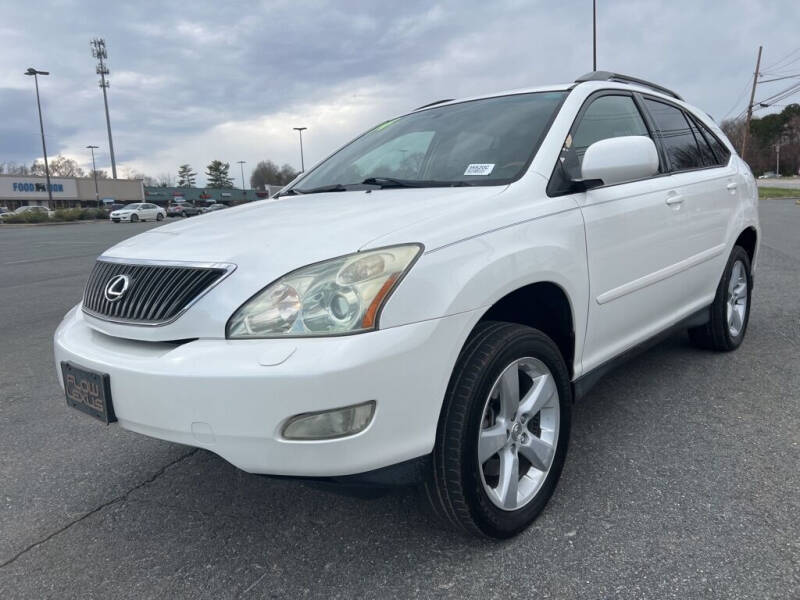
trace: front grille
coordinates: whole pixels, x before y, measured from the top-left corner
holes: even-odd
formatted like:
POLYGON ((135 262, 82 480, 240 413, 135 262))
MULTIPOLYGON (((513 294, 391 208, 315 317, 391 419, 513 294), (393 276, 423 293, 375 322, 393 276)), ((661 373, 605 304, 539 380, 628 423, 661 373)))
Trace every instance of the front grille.
POLYGON ((91 315, 107 320, 146 325, 160 325, 173 321, 194 302, 233 269, 232 265, 159 264, 109 261, 101 259, 97 261, 86 285, 83 300, 83 310, 91 315), (109 300, 106 294, 106 288, 111 280, 120 274, 128 277, 128 287, 116 301, 109 300))

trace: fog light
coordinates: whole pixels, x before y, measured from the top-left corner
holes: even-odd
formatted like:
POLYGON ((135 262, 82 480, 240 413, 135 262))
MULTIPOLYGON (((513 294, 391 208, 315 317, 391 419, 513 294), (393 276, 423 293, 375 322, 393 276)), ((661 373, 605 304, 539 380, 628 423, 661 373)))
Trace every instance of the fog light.
POLYGON ((332 439, 356 434, 364 430, 370 423, 374 413, 376 404, 374 400, 361 404, 325 411, 296 415, 289 420, 284 427, 282 433, 284 438, 296 440, 309 440, 332 439))

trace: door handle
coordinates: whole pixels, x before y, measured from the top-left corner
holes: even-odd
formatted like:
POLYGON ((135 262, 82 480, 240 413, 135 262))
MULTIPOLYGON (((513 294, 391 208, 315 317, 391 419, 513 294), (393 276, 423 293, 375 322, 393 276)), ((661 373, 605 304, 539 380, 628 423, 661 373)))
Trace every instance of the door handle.
POLYGON ((730 182, 732 183, 728 183, 726 187, 728 191, 734 192, 737 188, 737 183, 735 182, 730 182))
POLYGON ((666 204, 671 206, 676 205, 682 204, 684 200, 683 196, 677 194, 667 195, 666 204))

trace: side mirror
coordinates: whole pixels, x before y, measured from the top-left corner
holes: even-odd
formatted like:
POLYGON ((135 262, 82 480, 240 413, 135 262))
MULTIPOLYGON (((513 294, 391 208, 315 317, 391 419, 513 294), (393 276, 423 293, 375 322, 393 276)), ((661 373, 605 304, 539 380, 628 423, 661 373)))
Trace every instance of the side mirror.
POLYGON ((590 145, 585 152, 581 167, 581 177, 584 182, 601 180, 603 185, 608 185, 650 177, 658 173, 659 161, 658 152, 651 138, 644 136, 624 136, 600 140, 590 145))

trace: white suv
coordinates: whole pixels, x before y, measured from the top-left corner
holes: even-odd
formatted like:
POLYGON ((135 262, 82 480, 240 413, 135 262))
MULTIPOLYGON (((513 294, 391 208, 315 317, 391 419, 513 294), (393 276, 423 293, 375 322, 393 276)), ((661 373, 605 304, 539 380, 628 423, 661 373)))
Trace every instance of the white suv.
POLYGON ((55 356, 68 404, 107 422, 154 437, 209 449, 247 472, 379 484, 422 482, 437 513, 452 527, 500 539, 520 532, 539 514, 553 492, 566 457, 572 404, 612 365, 663 332, 685 327, 697 345, 726 352, 740 346, 746 331, 759 234, 756 188, 752 174, 712 119, 661 86, 610 73, 593 72, 574 83, 434 103, 376 126, 302 175, 275 199, 238 206, 198 221, 179 222, 127 239, 100 256, 89 278, 82 303, 69 312, 55 334, 55 356))

